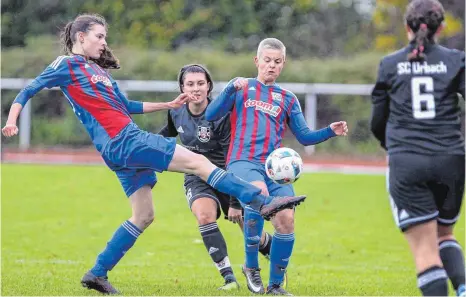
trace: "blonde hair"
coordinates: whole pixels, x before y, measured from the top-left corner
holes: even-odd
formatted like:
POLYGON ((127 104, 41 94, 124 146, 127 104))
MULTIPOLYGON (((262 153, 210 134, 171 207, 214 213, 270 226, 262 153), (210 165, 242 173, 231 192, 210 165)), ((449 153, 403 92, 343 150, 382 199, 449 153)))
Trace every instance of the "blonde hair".
POLYGON ((263 40, 262 40, 259 45, 257 51, 257 56, 259 57, 261 53, 264 49, 271 49, 278 50, 282 51, 284 58, 286 57, 286 48, 284 44, 279 40, 275 38, 267 38, 263 40))

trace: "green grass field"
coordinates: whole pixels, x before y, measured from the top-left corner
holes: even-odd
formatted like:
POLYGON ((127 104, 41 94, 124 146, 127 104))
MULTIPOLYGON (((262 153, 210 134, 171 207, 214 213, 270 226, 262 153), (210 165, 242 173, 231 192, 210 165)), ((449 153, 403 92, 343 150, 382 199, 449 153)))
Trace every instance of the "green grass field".
MULTIPOLYGON (((79 279, 92 266, 96 256, 119 225, 131 215, 129 204, 114 174, 102 166, 64 166, 4 165, 2 171, 1 207, 2 239, 1 259, 2 263, 2 295, 100 295, 80 287, 79 279)), ((307 174, 296 183, 296 192, 308 194, 308 201, 299 207, 296 216, 296 240, 294 252, 289 268, 289 291, 296 295, 418 295, 413 262, 404 238, 394 225, 385 188, 384 176, 341 175, 335 174, 307 174)), ((189 212, 182 188, 182 174, 163 173, 159 177, 159 182, 153 192, 157 220, 144 233, 119 264, 109 275, 114 285, 126 295, 225 295, 215 289, 223 283, 202 243, 194 217, 189 212)), ((233 295, 250 295, 239 269, 243 260, 243 241, 238 227, 222 219, 219 224, 228 244, 230 258, 242 288, 233 295)), ((459 241, 464 244, 464 208, 455 232, 459 241)), ((268 266, 266 260, 261 259, 263 281, 268 282, 268 266)), ((270 224, 266 222, 266 229, 271 230, 270 224)))

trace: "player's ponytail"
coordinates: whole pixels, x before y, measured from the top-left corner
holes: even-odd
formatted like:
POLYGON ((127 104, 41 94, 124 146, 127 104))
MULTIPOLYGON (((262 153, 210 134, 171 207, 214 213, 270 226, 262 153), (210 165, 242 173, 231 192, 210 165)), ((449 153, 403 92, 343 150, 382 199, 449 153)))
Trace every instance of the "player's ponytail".
POLYGON ((90 59, 101 67, 105 69, 120 69, 120 66, 119 61, 108 46, 105 46, 105 49, 100 56, 99 59, 90 59))
POLYGON ((74 22, 70 22, 68 23, 67 23, 64 29, 61 33, 61 40, 63 51, 66 54, 71 54, 73 43, 71 36, 71 31, 73 23, 74 22))
POLYGON ((414 47, 408 55, 408 61, 424 61, 426 57, 424 52, 427 45, 435 42, 435 34, 442 23, 444 19, 444 10, 442 5, 436 0, 414 0, 408 5, 405 17, 406 23, 415 35, 414 41, 414 47))
MULTIPOLYGON (((88 32, 94 24, 98 24, 104 26, 107 30, 108 26, 104 18, 97 14, 82 14, 77 17, 74 21, 68 23, 61 34, 61 38, 64 54, 73 54, 72 50, 73 46, 76 41, 76 32, 88 32)), ((104 51, 98 59, 90 59, 101 67, 107 69, 120 69, 119 60, 115 56, 109 47, 106 46, 104 51)))
POLYGON ((408 60, 412 62, 417 61, 423 61, 425 60, 425 56, 424 51, 426 42, 430 42, 427 39, 428 34, 428 30, 427 25, 423 23, 424 24, 421 24, 418 30, 415 34, 415 46, 413 50, 408 54, 408 60))

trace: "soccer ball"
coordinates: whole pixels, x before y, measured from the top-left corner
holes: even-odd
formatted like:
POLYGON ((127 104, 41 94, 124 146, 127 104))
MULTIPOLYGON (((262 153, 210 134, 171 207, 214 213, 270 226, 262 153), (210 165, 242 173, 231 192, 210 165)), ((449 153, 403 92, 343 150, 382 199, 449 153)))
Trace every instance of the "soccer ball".
POLYGON ((274 182, 278 184, 290 184, 295 182, 300 176, 302 172, 303 168, 303 164, 302 160, 300 156, 297 152, 292 149, 288 148, 278 148, 271 153, 267 158, 265 164, 265 168, 267 176, 274 182))

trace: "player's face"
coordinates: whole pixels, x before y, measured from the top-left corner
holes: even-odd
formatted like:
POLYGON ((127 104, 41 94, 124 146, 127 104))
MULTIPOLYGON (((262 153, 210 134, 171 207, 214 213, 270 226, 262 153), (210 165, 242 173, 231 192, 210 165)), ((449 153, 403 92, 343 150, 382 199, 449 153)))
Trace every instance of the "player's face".
POLYGON ((258 70, 258 76, 259 80, 268 83, 273 83, 277 79, 281 72, 283 68, 285 63, 285 59, 282 51, 274 49, 265 49, 261 51, 260 55, 255 57, 255 63, 258 70))
POLYGON ((205 73, 186 73, 184 79, 182 88, 184 93, 190 93, 194 95, 197 100, 192 103, 198 104, 202 103, 207 100, 208 92, 210 86, 207 80, 205 73))
POLYGON ((82 45, 85 55, 92 58, 97 59, 99 58, 104 50, 106 45, 107 45, 106 40, 106 36, 107 32, 105 27, 99 24, 93 24, 87 34, 83 34, 83 41, 82 45))

